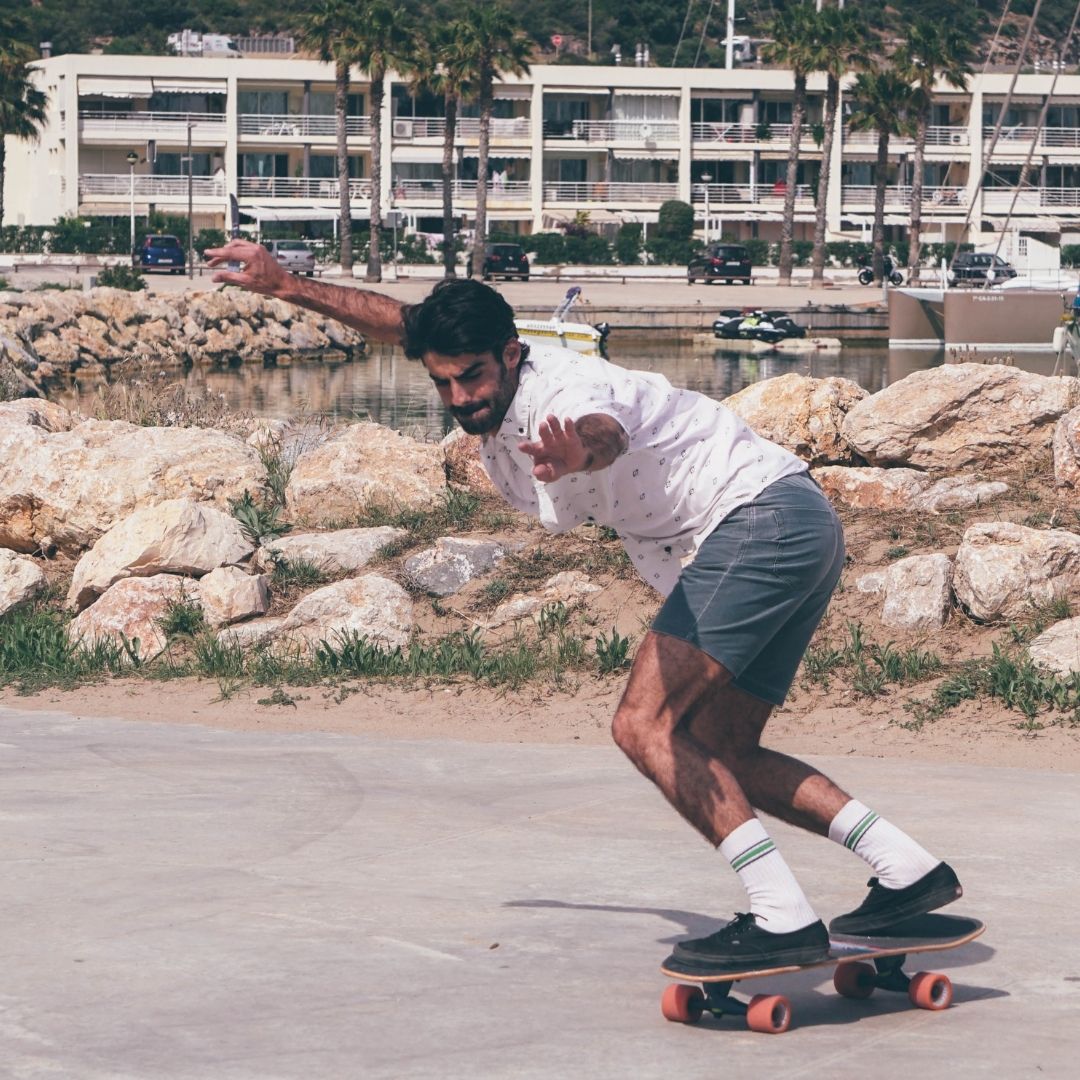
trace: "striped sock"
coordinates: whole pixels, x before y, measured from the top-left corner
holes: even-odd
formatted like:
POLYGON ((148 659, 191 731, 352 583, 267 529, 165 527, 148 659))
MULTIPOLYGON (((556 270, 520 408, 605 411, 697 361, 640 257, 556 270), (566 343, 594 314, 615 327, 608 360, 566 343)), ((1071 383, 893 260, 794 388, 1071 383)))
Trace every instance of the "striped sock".
POLYGON ((870 865, 882 886, 892 889, 900 889, 912 884, 939 864, 940 860, 935 858, 907 835, 854 798, 846 804, 831 822, 828 835, 830 839, 856 853, 870 865))
POLYGON ((759 820, 752 818, 732 832, 720 845, 720 853, 729 861, 741 880, 750 900, 750 910, 757 918, 762 929, 775 933, 787 933, 808 926, 818 918, 798 883, 759 820))

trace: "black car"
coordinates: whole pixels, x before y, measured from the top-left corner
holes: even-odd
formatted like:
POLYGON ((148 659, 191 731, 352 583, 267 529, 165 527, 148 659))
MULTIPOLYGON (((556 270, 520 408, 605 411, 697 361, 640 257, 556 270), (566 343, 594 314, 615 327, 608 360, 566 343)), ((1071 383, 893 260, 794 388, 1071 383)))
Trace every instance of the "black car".
POLYGON ((999 256, 987 253, 971 252, 961 252, 956 257, 949 271, 949 280, 955 283, 985 283, 991 270, 993 271, 992 281, 1003 281, 1017 277, 1017 271, 1007 262, 999 256))
POLYGON ((711 244, 701 253, 692 257, 687 268, 688 285, 700 279, 707 283, 722 279, 729 283, 739 281, 749 284, 751 280, 751 261, 748 249, 740 245, 725 243, 711 244))
MULTIPOLYGON (((481 276, 487 281, 496 277, 511 278, 519 278, 524 281, 529 280, 530 271, 528 257, 520 245, 508 243, 497 243, 486 246, 481 276)), ((468 274, 472 275, 472 256, 468 261, 468 274)))
POLYGON ((133 254, 133 263, 144 271, 158 269, 173 273, 183 274, 186 263, 186 252, 175 235, 147 235, 133 254))

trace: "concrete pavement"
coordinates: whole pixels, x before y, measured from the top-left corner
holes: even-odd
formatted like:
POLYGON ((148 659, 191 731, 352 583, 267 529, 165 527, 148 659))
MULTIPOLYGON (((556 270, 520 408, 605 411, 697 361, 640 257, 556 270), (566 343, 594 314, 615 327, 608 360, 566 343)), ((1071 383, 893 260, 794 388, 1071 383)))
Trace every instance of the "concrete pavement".
MULTIPOLYGON (((881 991, 864 1003, 837 998, 826 969, 750 984, 792 997, 796 1026, 782 1038, 753 1034, 732 1019, 687 1028, 661 1019, 659 965, 673 939, 705 930, 743 902, 734 876, 612 748, 399 741, 361 737, 239 733, 0 709, 0 1077, 95 1080, 260 1080, 366 1078, 706 1077, 964 1078, 1075 1075, 1080 1007, 1080 776, 855 758, 817 761, 838 781, 956 865, 968 892, 955 908, 988 921, 985 938, 926 962, 955 981, 955 1005, 946 1013, 925 1013, 881 991)), ((773 835, 825 917, 854 904, 868 876, 862 863, 834 845, 777 824, 773 835)))

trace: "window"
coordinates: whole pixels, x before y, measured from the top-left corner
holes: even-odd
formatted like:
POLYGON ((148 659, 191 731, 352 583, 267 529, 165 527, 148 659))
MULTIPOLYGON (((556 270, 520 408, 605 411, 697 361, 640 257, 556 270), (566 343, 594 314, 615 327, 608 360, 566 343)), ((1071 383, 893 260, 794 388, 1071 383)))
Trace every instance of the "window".
MULTIPOLYGON (((159 151, 156 156, 154 164, 154 173, 158 175, 173 176, 187 176, 185 156, 179 153, 163 152, 159 151)), ((211 156, 205 153, 192 153, 192 176, 212 176, 211 156)))
MULTIPOLYGON (((330 92, 320 92, 310 93, 310 115, 327 116, 335 116, 335 94, 330 92)), ((346 115, 350 117, 361 117, 365 115, 364 107, 365 95, 361 93, 348 93, 346 101, 346 115)))
POLYGON ((288 113, 288 92, 283 90, 264 91, 239 91, 237 97, 237 106, 239 114, 272 115, 283 115, 288 113))

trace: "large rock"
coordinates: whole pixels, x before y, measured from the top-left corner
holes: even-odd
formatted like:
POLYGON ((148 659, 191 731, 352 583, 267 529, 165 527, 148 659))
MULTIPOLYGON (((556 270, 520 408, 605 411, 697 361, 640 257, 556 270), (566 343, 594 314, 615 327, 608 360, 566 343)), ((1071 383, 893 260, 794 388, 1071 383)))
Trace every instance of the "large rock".
POLYGON ((199 580, 199 601, 207 625, 214 628, 265 615, 269 609, 270 603, 269 578, 266 574, 250 575, 235 566, 222 566, 211 571, 199 580))
POLYGON ((442 537, 437 540, 434 547, 413 555, 405 561, 404 570, 413 584, 434 596, 442 597, 454 594, 475 578, 490 573, 507 554, 506 548, 498 542, 464 538, 442 537))
POLYGON ((1029 643, 1028 652, 1034 662, 1065 678, 1080 672, 1080 617, 1074 617, 1054 624, 1029 643))
POLYGON ((895 628, 914 631, 939 629, 946 624, 951 607, 952 562, 945 554, 909 556, 894 563, 885 571, 863 576, 855 583, 859 591, 885 594, 881 619, 884 624, 895 628))
POLYGON ((305 596, 287 616, 278 633, 278 638, 311 651, 323 640, 336 647, 345 635, 358 634, 383 647, 392 648, 406 645, 413 627, 413 604, 407 592, 394 581, 374 573, 333 583, 305 596))
POLYGON ((182 497, 211 502, 223 510, 246 489, 257 492, 266 476, 257 451, 232 436, 206 429, 138 427, 124 422, 86 421, 69 430, 51 433, 37 426, 0 424, 0 546, 28 553, 37 549, 41 538, 48 535, 66 554, 76 554, 93 543, 108 529, 140 507, 182 497))
POLYGON ((937 479, 919 470, 899 468, 825 466, 813 470, 813 475, 830 499, 854 509, 897 510, 912 510, 937 513, 980 505, 1008 491, 1008 484, 1001 481, 982 481, 970 474, 937 479))
POLYGON ((61 432, 70 430, 73 420, 70 412, 58 404, 37 398, 23 398, 14 401, 0 402, 0 426, 31 426, 49 433, 61 432))
POLYGON ((193 603, 198 601, 198 584, 190 579, 168 574, 162 574, 151 577, 123 579, 111 587, 97 602, 74 618, 68 626, 68 639, 82 648, 89 648, 99 641, 121 645, 125 639, 141 660, 149 659, 161 652, 168 640, 160 624, 171 605, 181 602, 193 603))
POLYGON ((187 499, 176 499, 145 507, 119 522, 102 536, 76 566, 68 595, 68 605, 80 611, 117 581, 130 577, 147 577, 167 573, 200 577, 218 567, 236 565, 251 556, 255 548, 244 535, 237 520, 213 507, 187 499))
POLYGON ((972 525, 965 532, 955 560, 953 586, 957 600, 977 619, 984 621, 1022 617, 1030 612, 1032 606, 1046 603, 1080 589, 1080 536, 1065 530, 1037 530, 1007 521, 972 525))
POLYGON ((384 504, 398 509, 429 508, 439 500, 445 489, 442 451, 438 446, 419 442, 378 424, 364 422, 349 426, 323 444, 300 457, 291 475, 286 492, 287 508, 293 518, 319 525, 339 524, 353 520, 370 504, 384 504))
POLYGON ((1080 379, 1069 377, 1046 377, 1005 366, 961 363, 915 372, 857 404, 844 418, 841 435, 872 465, 908 465, 916 468, 952 472, 993 463, 1015 465, 1028 457, 1043 455, 1050 447, 1054 423, 1074 405, 1080 392, 1080 379))
POLYGON ((849 463, 856 459, 851 447, 841 435, 841 427, 848 412, 867 396, 867 391, 851 380, 837 377, 816 378, 790 373, 750 385, 724 401, 724 405, 738 414, 758 434, 781 445, 812 464, 849 463))
POLYGON ((445 436, 441 443, 444 455, 444 466, 447 483, 452 486, 468 490, 478 494, 498 495, 498 490, 487 475, 480 460, 481 436, 472 435, 459 428, 455 428, 445 436))
POLYGON ((256 567, 262 570, 271 570, 277 561, 282 560, 288 563, 304 562, 309 563, 328 573, 351 572, 361 569, 384 547, 406 536, 405 530, 387 526, 338 530, 320 533, 292 533, 266 542, 257 552, 254 560, 256 567))
POLYGON ((518 593, 498 606, 486 622, 486 629, 494 629, 519 619, 537 617, 546 605, 562 603, 568 606, 592 594, 601 591, 601 587, 592 583, 583 571, 562 571, 546 581, 538 592, 530 594, 518 593))
POLYGON ((6 549, 0 549, 0 616, 12 609, 29 601, 46 586, 46 576, 33 560, 22 557, 6 549))
POLYGON ((1054 475, 1057 483, 1074 489, 1080 487, 1080 405, 1062 416, 1055 425, 1052 444, 1053 448, 1054 475))

